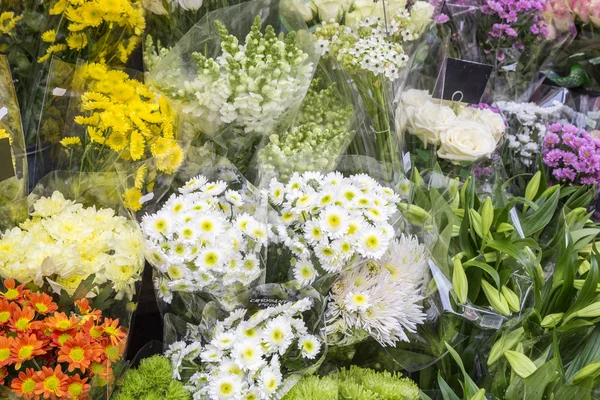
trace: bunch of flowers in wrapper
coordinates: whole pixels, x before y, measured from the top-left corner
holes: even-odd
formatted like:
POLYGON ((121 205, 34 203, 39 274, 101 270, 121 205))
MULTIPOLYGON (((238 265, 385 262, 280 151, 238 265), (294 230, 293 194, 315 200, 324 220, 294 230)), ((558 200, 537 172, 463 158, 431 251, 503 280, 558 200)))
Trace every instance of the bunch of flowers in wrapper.
POLYGON ((390 223, 395 212, 399 197, 392 189, 382 186, 367 175, 357 175, 347 178, 338 172, 334 172, 324 175, 317 172, 306 172, 302 175, 295 173, 286 185, 273 178, 268 188, 270 202, 277 211, 277 215, 271 222, 276 241, 280 243, 292 253, 291 260, 293 277, 304 285, 310 285, 322 272, 331 273, 340 272, 359 256, 368 259, 379 259, 385 254, 394 236, 394 229, 390 223))
POLYGON ((7 390, 18 397, 27 399, 42 398, 86 399, 93 390, 102 392, 104 386, 113 379, 113 365, 120 360, 124 350, 127 333, 125 329, 119 325, 119 321, 104 317, 101 311, 92 308, 86 299, 75 301, 74 310, 68 313, 58 311, 58 306, 48 294, 26 290, 24 284, 17 285, 14 280, 6 280, 0 298, 0 373, 1 381, 5 386, 2 390, 3 395, 8 395, 7 390))
POLYGON ((597 185, 600 181, 600 140, 592 137, 589 133, 572 125, 553 124, 548 127, 548 131, 543 142, 543 164, 550 169, 550 174, 554 181, 569 185, 597 185))
POLYGON ((43 33, 42 40, 47 43, 46 53, 39 58, 39 63, 48 60, 53 54, 74 61, 80 58, 111 65, 125 64, 135 49, 141 42, 141 35, 145 28, 144 11, 139 0, 86 0, 73 2, 65 0, 53 0, 52 6, 49 10, 49 15, 61 15, 60 21, 56 27, 43 33))
POLYGON ((260 251, 266 246, 268 235, 267 225, 255 217, 257 210, 254 200, 256 195, 252 194, 249 187, 239 191, 227 189, 228 185, 223 181, 209 182, 203 175, 192 179, 179 189, 180 194, 171 196, 160 210, 155 214, 145 216, 142 221, 142 229, 147 239, 148 259, 160 273, 155 282, 161 298, 170 304, 174 292, 192 293, 197 292, 209 292, 228 304, 233 302, 237 293, 259 279, 262 274, 260 251))
POLYGON ((51 197, 38 199, 33 205, 32 217, 19 226, 5 231, 0 240, 0 247, 2 254, 0 261, 0 275, 4 278, 16 279, 23 283, 33 282, 36 286, 49 286, 48 292, 60 294, 63 290, 72 295, 83 281, 93 279, 93 293, 98 294, 106 288, 117 299, 125 298, 131 300, 135 291, 135 283, 140 280, 144 264, 142 248, 144 240, 139 233, 125 218, 116 216, 114 210, 91 207, 87 208, 70 200, 66 200, 61 193, 55 191, 51 197))
MULTIPOLYGON (((248 149, 259 138, 270 133, 281 120, 283 115, 297 104, 308 90, 314 67, 309 55, 302 50, 297 43, 295 32, 290 32, 283 39, 277 36, 273 27, 269 25, 261 33, 261 17, 256 17, 245 40, 245 44, 240 44, 236 36, 229 34, 226 26, 218 20, 213 21, 220 38, 220 55, 212 59, 199 51, 191 53, 194 65, 189 68, 195 71, 187 74, 181 60, 178 65, 171 65, 172 58, 166 57, 155 69, 151 77, 152 84, 178 105, 193 124, 202 132, 227 148, 229 157, 242 169, 248 157, 248 149)), ((192 30, 190 39, 195 36, 192 30)))
POLYGON ((128 188, 124 195, 126 206, 135 212, 142 208, 142 197, 153 190, 158 174, 173 175, 183 162, 184 152, 177 139, 175 128, 175 116, 164 97, 157 96, 142 83, 129 77, 125 72, 108 68, 102 64, 93 63, 82 67, 76 78, 76 85, 82 85, 84 90, 79 107, 80 113, 74 119, 75 124, 85 127, 85 133, 77 136, 65 136, 60 143, 66 149, 68 169, 76 168, 81 171, 113 171, 116 165, 140 165, 135 172, 134 185, 128 188), (148 162, 152 162, 149 169, 148 162))
MULTIPOLYGON (((315 34, 322 54, 338 68, 348 72, 352 79, 371 119, 376 146, 376 154, 366 154, 387 162, 395 161, 398 145, 392 135, 394 118, 393 119, 391 84, 402 76, 403 69, 409 61, 410 51, 405 47, 418 39, 433 21, 434 7, 428 3, 418 0, 409 8, 403 6, 383 19, 378 17, 368 17, 361 21, 354 27, 342 25, 336 22, 326 22, 316 30, 315 34)), ((366 150, 358 148, 358 154, 365 154, 366 150)))
MULTIPOLYGON (((467 165, 484 158, 489 158, 496 149, 499 142, 505 133, 506 127, 503 117, 498 111, 484 104, 474 105, 466 105, 462 103, 453 103, 435 99, 425 90, 410 89, 402 94, 401 100, 397 113, 408 134, 418 138, 420 142, 409 148, 416 157, 416 164, 429 168, 433 167, 436 159, 446 160, 451 163, 467 165), (428 151, 429 145, 434 149, 435 155, 428 151)), ((409 139, 409 143, 414 141, 409 139)))
POLYGON ((165 354, 170 358, 175 369, 174 376, 180 378, 185 373, 186 387, 198 398, 218 399, 222 398, 267 399, 276 398, 281 388, 285 386, 291 366, 291 360, 305 364, 310 364, 316 360, 322 352, 323 345, 319 338, 309 333, 309 329, 301 315, 312 307, 312 298, 305 298, 296 302, 291 302, 278 306, 262 309, 245 319, 248 309, 238 308, 222 321, 217 321, 215 326, 210 330, 208 338, 203 338, 192 332, 182 341, 173 343, 165 354))
POLYGON ((368 261, 363 265, 345 273, 333 284, 326 312, 326 330, 329 345, 342 344, 349 344, 361 341, 370 336, 377 340, 383 346, 395 346, 398 341, 410 341, 406 332, 415 333, 417 326, 424 323, 425 315, 422 310, 423 286, 425 281, 427 256, 425 246, 418 243, 417 239, 402 235, 399 239, 394 239, 384 257, 377 261, 368 261))
POLYGON ((293 172, 318 171, 329 171, 334 170, 340 157, 352 139, 353 133, 349 130, 353 107, 349 102, 342 100, 334 84, 319 90, 323 79, 315 78, 303 102, 298 120, 294 123, 293 127, 281 134, 275 133, 269 136, 269 142, 258 153, 258 167, 261 179, 265 180, 273 176, 284 182, 290 178, 293 172))

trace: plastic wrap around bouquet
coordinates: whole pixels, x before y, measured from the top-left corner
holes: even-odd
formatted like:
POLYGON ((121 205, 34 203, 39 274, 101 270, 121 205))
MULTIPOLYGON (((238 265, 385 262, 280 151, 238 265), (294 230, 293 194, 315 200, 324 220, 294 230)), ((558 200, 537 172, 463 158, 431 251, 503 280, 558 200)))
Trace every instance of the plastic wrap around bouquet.
POLYGON ((242 172, 246 168, 260 139, 268 136, 287 123, 288 118, 293 118, 309 87, 318 59, 314 38, 307 30, 303 20, 297 15, 280 6, 279 1, 269 0, 260 0, 210 12, 199 22, 159 61, 147 78, 149 84, 170 99, 195 129, 195 135, 210 139, 226 149, 227 155, 242 172))
POLYGON ((129 325, 135 308, 136 294, 144 265, 142 234, 133 223, 126 218, 127 212, 120 204, 119 193, 113 194, 119 187, 117 174, 89 174, 56 172, 41 180, 27 200, 29 204, 29 215, 15 215, 14 227, 3 232, 0 236, 2 255, 0 262, 0 275, 5 281, 1 292, 0 306, 3 311, 0 341, 3 349, 10 348, 10 353, 19 356, 3 361, 3 379, 12 392, 24 396, 64 397, 69 393, 88 398, 101 398, 112 390, 127 346, 129 325), (43 389, 35 383, 44 382, 43 389))
POLYGON ((224 309, 231 309, 237 306, 237 294, 264 281, 268 233, 267 224, 268 203, 265 195, 245 180, 230 163, 223 162, 219 167, 217 159, 214 167, 188 180, 171 195, 156 213, 144 215, 141 226, 146 239, 147 258, 154 268, 155 285, 162 311, 175 313, 194 321, 199 315, 194 312, 198 305, 213 299, 224 309))
POLYGON ((504 119, 499 110, 481 101, 493 66, 474 62, 469 59, 453 58, 447 35, 449 31, 441 25, 438 35, 433 35, 421 44, 416 52, 416 56, 419 62, 415 62, 408 76, 404 91, 398 95, 399 99, 396 114, 398 134, 403 141, 405 171, 415 167, 419 172, 432 171, 437 165, 445 173, 465 180, 470 174, 474 174, 479 185, 486 191, 491 193, 493 184, 504 179, 502 166, 499 160, 499 151, 503 143, 506 127, 504 119))
POLYGON ((176 172, 183 162, 188 142, 181 140, 178 115, 171 108, 164 97, 157 95, 136 78, 142 78, 136 71, 109 68, 105 65, 80 61, 75 65, 53 58, 38 138, 40 144, 49 148, 48 157, 38 157, 39 170, 63 170, 85 172, 118 172, 123 186, 123 202, 132 213, 153 211, 153 207, 168 190, 176 172))
POLYGON ((165 355, 173 361, 174 377, 184 382, 197 398, 217 398, 226 396, 273 399, 280 398, 305 374, 315 373, 324 359, 326 348, 319 334, 323 324, 324 298, 311 288, 298 288, 295 283, 283 284, 270 284, 259 286, 240 295, 239 306, 227 313, 213 302, 205 304, 203 308, 194 311, 202 315, 201 324, 188 324, 176 316, 168 314, 165 319, 165 355))
POLYGON ((0 230, 6 229, 17 215, 27 211, 19 201, 27 195, 28 173, 25 144, 20 114, 19 107, 14 89, 9 65, 6 57, 0 56, 0 79, 2 108, 0 110, 0 230))

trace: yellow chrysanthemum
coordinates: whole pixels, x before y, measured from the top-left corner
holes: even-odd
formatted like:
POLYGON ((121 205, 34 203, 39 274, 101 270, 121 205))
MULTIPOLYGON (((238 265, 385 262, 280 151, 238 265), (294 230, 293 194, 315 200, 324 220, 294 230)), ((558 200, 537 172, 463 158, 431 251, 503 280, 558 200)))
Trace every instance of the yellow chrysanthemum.
POLYGON ((103 20, 103 11, 102 13, 103 8, 98 5, 97 3, 93 2, 88 2, 79 8, 79 12, 84 21, 87 26, 91 26, 96 27, 100 25, 103 20))
POLYGON ((100 144, 104 144, 106 141, 105 137, 95 128, 91 127, 87 127, 87 133, 92 141, 100 144))
POLYGON ((179 168, 183 162, 184 155, 183 151, 179 145, 175 144, 175 147, 171 148, 171 149, 166 157, 158 158, 157 161, 157 168, 158 170, 167 174, 172 174, 176 172, 179 168))
POLYGON ((165 158, 169 155, 171 151, 178 144, 174 140, 165 138, 158 138, 155 143, 153 143, 151 147, 151 151, 154 156, 158 158, 165 158))
POLYGON ((70 22, 74 22, 78 24, 81 24, 86 25, 87 23, 86 21, 81 14, 81 8, 75 8, 70 6, 66 8, 65 15, 65 16, 70 22))
POLYGON ((97 2, 99 6, 104 12, 109 13, 115 13, 119 14, 123 12, 124 10, 124 4, 123 0, 97 0, 97 2))
POLYGON ((106 65, 97 63, 90 63, 84 68, 86 68, 85 73, 92 79, 98 81, 104 80, 107 72, 108 71, 106 65))
POLYGON ((88 43, 86 35, 83 33, 72 33, 67 37, 66 41, 69 48, 77 50, 83 49, 87 44, 88 43))
POLYGON ((49 13, 51 15, 56 15, 60 14, 64 12, 67 6, 67 0, 59 0, 54 6, 50 8, 49 13))
POLYGON ((142 207, 141 200, 142 194, 140 189, 134 187, 126 190, 123 196, 124 203, 125 207, 134 211, 139 211, 142 207))
POLYGON ((125 82, 123 82, 114 86, 112 93, 112 97, 116 100, 123 103, 129 101, 135 94, 135 88, 131 85, 125 82))
POLYGON ((22 19, 21 15, 16 17, 15 16, 14 12, 3 12, 0 16, 0 33, 11 35, 16 26, 16 23, 22 19))
POLYGON ((57 44, 50 46, 47 51, 49 52, 47 53, 59 53, 64 51, 67 50, 67 45, 65 44, 57 44))
POLYGON ((145 140, 143 136, 138 130, 132 132, 130 140, 130 154, 131 158, 135 161, 140 160, 144 156, 145 150, 145 140))
POLYGON ((106 111, 101 114, 101 119, 102 123, 106 128, 110 128, 114 131, 122 133, 127 132, 131 128, 131 124, 130 124, 125 116, 119 113, 108 111, 106 111))
POLYGON ((113 151, 118 152, 122 151, 127 145, 127 139, 125 135, 121 132, 114 131, 110 135, 107 140, 106 143, 113 151))
POLYGON ((80 138, 78 137, 66 137, 60 141, 60 143, 62 146, 67 148, 70 147, 78 146, 82 144, 80 138))
POLYGON ((135 187, 141 190, 144 184, 146 177, 147 171, 147 167, 144 163, 144 165, 140 166, 136 172, 135 179, 135 187))
POLYGON ((56 31, 54 30, 50 30, 45 32, 44 32, 41 37, 43 41, 49 43, 53 43, 56 39, 56 31))

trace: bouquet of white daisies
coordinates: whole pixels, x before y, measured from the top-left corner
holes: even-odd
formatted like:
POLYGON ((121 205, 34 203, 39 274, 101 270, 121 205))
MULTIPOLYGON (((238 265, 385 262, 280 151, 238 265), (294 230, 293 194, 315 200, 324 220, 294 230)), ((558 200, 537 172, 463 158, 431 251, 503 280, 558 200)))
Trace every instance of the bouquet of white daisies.
POLYGON ((392 224, 396 214, 399 197, 392 189, 381 185, 372 178, 364 174, 345 177, 340 172, 334 172, 324 175, 317 172, 306 172, 301 175, 294 173, 288 183, 284 184, 275 179, 271 180, 268 191, 270 203, 276 211, 270 220, 275 242, 280 245, 279 250, 286 250, 292 253, 282 258, 291 263, 292 269, 288 271, 278 257, 277 269, 271 272, 269 281, 295 279, 303 285, 311 285, 319 275, 325 273, 338 273, 360 259, 379 259, 385 254, 395 234, 392 224))
POLYGON ((313 312, 322 305, 322 299, 312 291, 314 295, 295 300, 262 296, 265 290, 272 293, 287 292, 285 287, 278 285, 267 285, 249 297, 247 306, 236 309, 222 318, 216 319, 210 316, 220 313, 209 304, 204 311, 203 324, 199 326, 187 325, 185 335, 171 344, 166 352, 174 368, 174 378, 181 380, 196 399, 270 399, 281 398, 306 371, 319 365, 325 353, 325 347, 321 339, 315 334, 318 329, 319 320, 312 317, 322 315, 319 311, 313 312))
POLYGON ((201 175, 190 180, 166 201, 160 210, 154 214, 143 216, 142 228, 147 244, 147 259, 156 269, 155 283, 160 299, 167 303, 172 303, 174 293, 189 294, 202 292, 213 296, 223 303, 232 306, 239 291, 262 279, 264 270, 261 252, 266 250, 268 235, 266 220, 266 199, 246 183, 238 191, 223 180, 211 181, 201 175))

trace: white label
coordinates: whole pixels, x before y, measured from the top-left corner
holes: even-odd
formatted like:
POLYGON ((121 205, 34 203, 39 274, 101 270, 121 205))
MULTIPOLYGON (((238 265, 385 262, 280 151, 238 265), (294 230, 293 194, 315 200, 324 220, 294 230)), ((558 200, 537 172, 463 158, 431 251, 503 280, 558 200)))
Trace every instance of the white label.
POLYGON ((1 120, 8 114, 8 110, 7 107, 3 106, 5 107, 0 108, 0 120, 1 120))
POLYGON ((516 208, 513 207, 510 211, 509 214, 513 223, 513 224, 519 235, 523 240, 525 237, 522 227, 520 223, 519 217, 518 217, 516 208))
POLYGON ((52 93, 53 93, 54 96, 58 96, 60 97, 65 95, 67 91, 67 90, 63 88, 58 88, 58 87, 54 89, 52 93))
POLYGON ((140 204, 143 204, 153 199, 154 197, 154 193, 152 192, 145 195, 140 198, 140 204))

